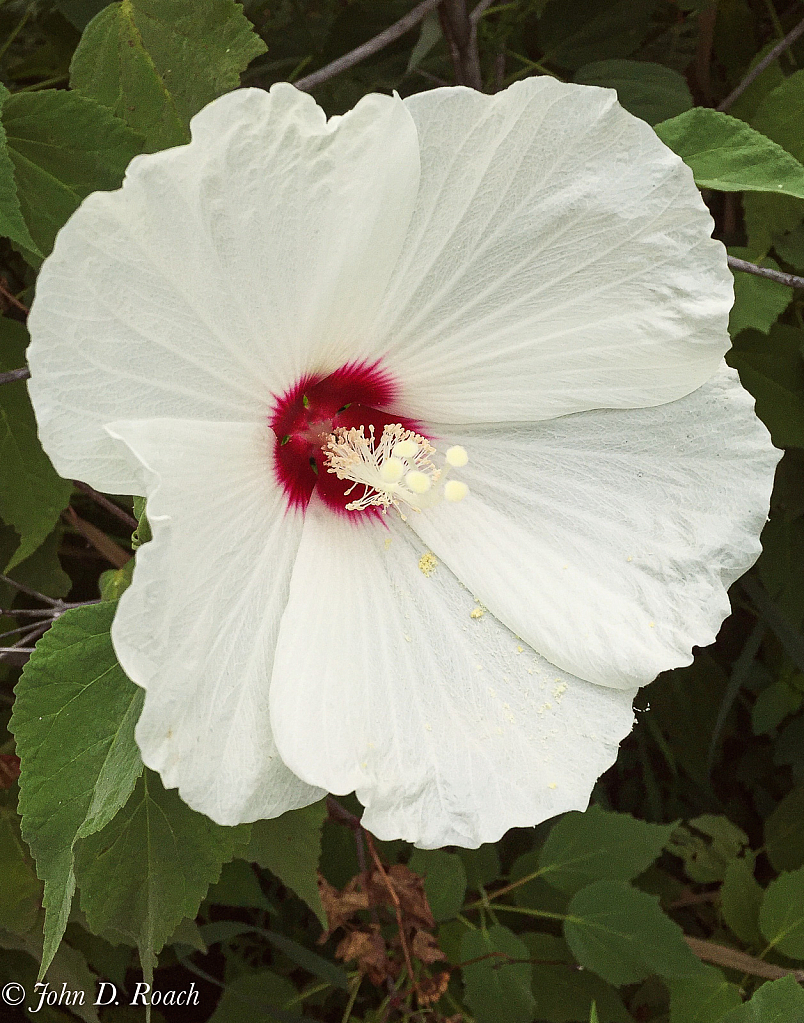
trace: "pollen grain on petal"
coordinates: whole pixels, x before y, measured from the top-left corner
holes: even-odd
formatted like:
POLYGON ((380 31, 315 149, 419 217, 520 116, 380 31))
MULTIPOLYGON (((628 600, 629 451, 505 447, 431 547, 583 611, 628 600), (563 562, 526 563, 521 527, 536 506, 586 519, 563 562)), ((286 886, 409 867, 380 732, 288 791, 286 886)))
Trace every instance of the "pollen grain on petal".
POLYGON ((432 576, 439 563, 437 559, 432 552, 428 551, 419 559, 418 566, 423 575, 428 578, 432 576))

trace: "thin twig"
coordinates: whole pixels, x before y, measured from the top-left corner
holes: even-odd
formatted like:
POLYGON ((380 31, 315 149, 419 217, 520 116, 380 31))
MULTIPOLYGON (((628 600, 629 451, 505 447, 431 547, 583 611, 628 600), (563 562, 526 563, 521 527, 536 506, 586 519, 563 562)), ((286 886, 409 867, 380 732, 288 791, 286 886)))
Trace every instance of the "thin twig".
POLYGON ((793 288, 804 288, 804 277, 760 266, 751 262, 728 255, 728 264, 731 269, 753 274, 793 288))
POLYGON ((72 507, 68 506, 62 514, 69 524, 82 534, 92 547, 97 551, 117 569, 123 568, 133 556, 130 550, 126 550, 105 534, 102 530, 78 516, 72 507))
POLYGON ((464 85, 480 91, 482 87, 482 82, 477 43, 477 22, 472 21, 466 7, 466 0, 443 0, 439 13, 444 34, 449 44, 457 84, 464 85))
POLYGON ((0 574, 0 582, 4 582, 19 591, 35 599, 52 607, 60 607, 65 606, 63 601, 50 597, 15 580, 5 575, 0 574))
POLYGON ((17 369, 1 373, 0 374, 0 384, 4 384, 26 379, 30 378, 31 374, 29 368, 26 366, 17 369))
POLYGON ((322 83, 359 63, 388 46, 421 22, 427 14, 438 6, 441 0, 423 0, 413 10, 370 40, 315 72, 300 79, 294 83, 295 87, 303 91, 309 91, 322 83))
POLYGON ((804 33, 804 20, 802 20, 775 46, 765 56, 755 67, 751 69, 745 77, 717 108, 721 112, 726 111, 765 69, 771 64, 804 33))
POLYGON ((137 520, 131 515, 108 498, 87 484, 81 481, 73 480, 74 486, 83 493, 90 497, 93 501, 126 524, 130 528, 136 530, 138 526, 137 520))
POLYGON ((364 832, 369 852, 389 892, 394 907, 396 920, 398 928, 400 941, 408 973, 413 987, 418 997, 419 993, 419 987, 414 973, 406 936, 400 901, 392 882, 385 869, 378 855, 371 836, 368 832, 364 832))
POLYGON ((480 1, 471 12, 469 16, 471 21, 476 25, 480 20, 486 10, 494 4, 497 0, 480 0, 480 1))
POLYGON ((18 309, 27 315, 29 311, 28 307, 18 300, 7 288, 5 284, 5 279, 0 279, 0 294, 8 301, 18 309))
POLYGON ((733 948, 685 935, 684 940, 699 959, 754 976, 770 979, 779 979, 786 976, 792 976, 800 983, 804 982, 804 970, 787 969, 764 961, 733 948))

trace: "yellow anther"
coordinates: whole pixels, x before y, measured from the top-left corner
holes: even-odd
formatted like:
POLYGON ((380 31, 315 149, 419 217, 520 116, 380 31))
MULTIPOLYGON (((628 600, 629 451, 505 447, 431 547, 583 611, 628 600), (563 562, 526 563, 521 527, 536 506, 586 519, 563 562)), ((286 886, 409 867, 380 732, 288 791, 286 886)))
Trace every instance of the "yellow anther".
POLYGON ((461 445, 456 445, 449 448, 445 453, 445 459, 448 464, 453 467, 458 468, 465 466, 468 462, 468 454, 465 449, 461 445))
POLYGON ((444 498, 449 502, 458 502, 464 499, 467 495, 469 491, 468 485, 461 481, 455 480, 448 480, 444 486, 444 498))
POLYGON ((405 478, 405 482, 409 489, 415 494, 422 495, 428 492, 431 486, 431 481, 429 476, 422 472, 414 470, 408 473, 405 478))
POLYGON ((414 457, 419 452, 419 446, 412 439, 405 439, 395 444, 392 449, 392 455, 398 458, 408 459, 414 457))
POLYGON ((382 463, 379 468, 379 473, 384 482, 390 483, 396 483, 400 481, 404 475, 406 470, 404 463, 399 458, 391 457, 382 463))

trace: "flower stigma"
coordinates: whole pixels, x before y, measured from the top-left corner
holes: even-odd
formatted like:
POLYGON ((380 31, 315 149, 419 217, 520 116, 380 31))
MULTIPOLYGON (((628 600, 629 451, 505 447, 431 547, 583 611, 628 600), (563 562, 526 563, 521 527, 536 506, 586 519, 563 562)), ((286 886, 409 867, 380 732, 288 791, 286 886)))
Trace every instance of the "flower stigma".
POLYGON ((405 505, 418 513, 444 499, 451 502, 461 501, 468 493, 468 486, 460 480, 444 480, 451 468, 467 465, 468 455, 463 447, 455 446, 446 450, 443 468, 438 468, 432 457, 437 451, 429 439, 398 423, 384 425, 380 439, 375 438, 375 425, 369 424, 367 437, 364 426, 335 429, 324 448, 324 458, 327 470, 341 480, 351 481, 352 485, 345 491, 347 496, 360 486, 364 489, 360 496, 346 504, 346 510, 355 511, 378 507, 384 513, 392 506, 405 518, 400 506, 405 505))

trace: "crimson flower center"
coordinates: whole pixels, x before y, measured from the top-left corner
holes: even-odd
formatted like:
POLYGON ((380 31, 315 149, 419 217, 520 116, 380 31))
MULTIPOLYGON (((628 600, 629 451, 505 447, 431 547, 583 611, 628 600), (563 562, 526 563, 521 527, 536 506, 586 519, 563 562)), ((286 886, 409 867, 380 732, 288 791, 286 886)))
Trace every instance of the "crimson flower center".
POLYGON ((372 428, 379 438, 386 426, 397 424, 424 436, 421 425, 415 420, 399 414, 397 400, 400 389, 393 377, 378 363, 348 362, 328 375, 310 374, 301 378, 276 399, 269 423, 274 433, 275 455, 274 464, 276 477, 286 496, 289 509, 305 510, 314 491, 332 511, 344 514, 361 514, 346 508, 351 499, 347 493, 354 485, 348 480, 339 478, 327 468, 324 450, 336 429, 364 428, 367 435, 372 428))

